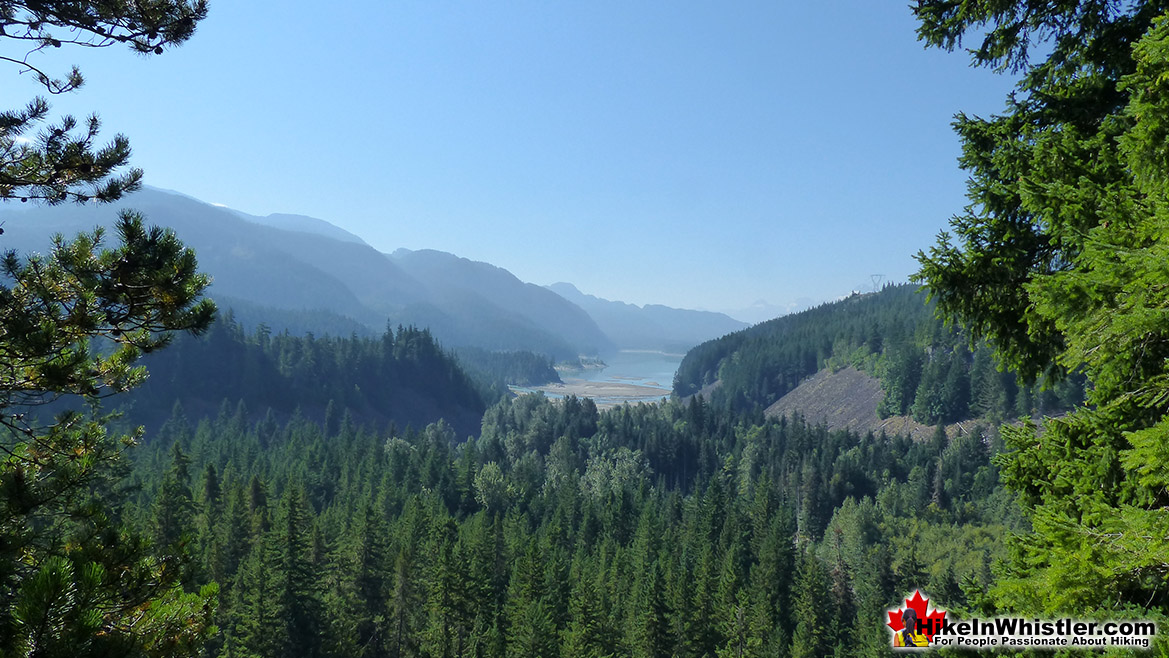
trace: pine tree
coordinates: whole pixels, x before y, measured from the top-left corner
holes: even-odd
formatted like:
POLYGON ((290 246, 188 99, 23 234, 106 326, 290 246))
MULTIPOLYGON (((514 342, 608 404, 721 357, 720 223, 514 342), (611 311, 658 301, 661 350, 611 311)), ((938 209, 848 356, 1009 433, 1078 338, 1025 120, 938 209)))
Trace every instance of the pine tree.
MULTIPOLYGON (((119 134, 107 148, 93 147, 101 125, 94 115, 76 135, 77 121, 66 116, 57 124, 43 127, 44 144, 34 139, 17 140, 23 135, 30 135, 48 117, 49 105, 38 97, 21 110, 6 112, 0 141, 0 199, 40 200, 49 203, 90 200, 112 201, 139 187, 143 172, 135 169, 118 176, 114 172, 128 164, 130 150, 128 141, 119 134)), ((4 37, 51 48, 72 45, 98 47, 122 44, 143 55, 162 54, 164 48, 179 45, 188 39, 208 11, 205 0, 167 0, 147 6, 120 3, 28 4, 7 1, 0 5, 4 37)), ((15 64, 24 73, 29 72, 51 94, 67 93, 80 88, 85 80, 77 66, 60 79, 27 63, 5 58, 6 62, 15 64)))
MULTIPOLYGON (((973 53, 977 64, 1019 70, 1022 74, 1003 114, 986 119, 961 116, 955 126, 963 142, 962 164, 971 174, 968 211, 954 220, 955 236, 943 234, 930 252, 919 254, 921 282, 927 283, 942 312, 990 339, 1001 360, 1030 379, 1081 370, 1089 382, 1088 406, 1046 423, 1042 434, 1032 424, 1002 430, 1009 449, 1001 459, 1003 480, 1019 494, 1034 531, 1016 540, 999 592, 1000 603, 1019 609, 1078 614, 1111 613, 1128 602, 1165 611, 1169 602, 1162 576, 1169 564, 1163 541, 1166 509, 1165 439, 1169 424, 1169 343, 1166 318, 1167 195, 1166 128, 1169 122, 1166 82, 1169 23, 1164 2, 980 3, 925 0, 913 9, 920 20, 919 35, 930 45, 952 50, 965 36, 982 40, 973 53)), ((1031 415, 1027 390, 1018 399, 1020 415, 1031 415)))
POLYGON ((464 579, 458 557, 455 552, 458 529, 454 521, 450 519, 437 519, 431 535, 432 559, 431 568, 427 580, 427 594, 425 606, 427 621, 422 636, 421 646, 423 653, 434 658, 448 658, 459 654, 466 641, 466 636, 469 629, 466 619, 463 602, 464 596, 464 579))
POLYGON ((388 655, 392 658, 405 658, 417 655, 417 636, 419 628, 418 616, 419 604, 418 583, 412 567, 410 555, 405 549, 401 549, 395 559, 392 577, 389 604, 389 621, 388 655))
POLYGON ((671 637, 669 625, 670 613, 665 601, 665 586, 660 563, 653 559, 638 576, 638 581, 634 594, 629 636, 630 655, 639 658, 663 658, 673 654, 671 637))
POLYGON ((189 458, 184 454, 178 442, 172 444, 171 455, 171 466, 163 479, 155 500, 153 527, 154 540, 157 545, 175 550, 183 550, 193 537, 194 503, 190 487, 189 458))
POLYGON ((386 655, 386 646, 388 639, 387 617, 389 602, 389 583, 387 577, 390 573, 388 550, 388 530, 381 514, 376 511, 371 502, 365 505, 364 518, 358 551, 354 587, 357 600, 355 641, 364 656, 378 657, 386 655))
POLYGON ((229 655, 252 656, 259 658, 275 658, 286 655, 290 642, 287 632, 284 589, 280 572, 280 548, 275 533, 269 533, 257 541, 239 568, 233 588, 229 619, 226 629, 226 650, 229 655))
POLYGON ((322 655, 323 635, 325 627, 321 594, 321 570, 313 555, 313 517, 300 484, 296 483, 287 488, 281 501, 280 512, 275 530, 278 544, 280 605, 283 612, 282 635, 287 638, 287 647, 291 655, 315 658, 322 655))
POLYGON ((559 648, 550 608, 545 600, 544 575, 541 566, 541 555, 537 540, 533 538, 528 543, 527 548, 515 565, 508 591, 507 602, 507 615, 508 629, 507 658, 519 658, 527 656, 546 656, 554 658, 559 648))
POLYGON ((611 635, 607 626, 602 600, 596 584, 596 574, 583 570, 583 566, 577 570, 571 597, 569 623, 563 634, 560 654, 562 658, 606 658, 612 655, 611 635))
MULTIPOLYGON (((212 303, 198 300, 209 280, 198 272, 194 255, 169 232, 144 227, 140 218, 128 217, 119 224, 120 247, 103 250, 101 231, 68 242, 59 237, 49 255, 22 259, 11 252, 3 257, 4 284, 0 285, 0 447, 0 503, 6 510, 0 519, 0 623, 0 654, 21 653, 52 655, 57 649, 92 642, 133 651, 152 646, 160 653, 180 654, 194 650, 208 626, 214 603, 206 598, 188 596, 175 586, 181 570, 169 568, 171 560, 153 562, 139 536, 118 516, 124 501, 115 489, 125 470, 123 449, 140 441, 141 430, 122 437, 112 436, 97 401, 102 395, 129 390, 143 381, 145 372, 134 364, 143 353, 164 347, 175 330, 203 331, 215 313, 212 303), (66 395, 80 396, 87 409, 59 413, 50 422, 38 407, 66 395), (82 591, 90 599, 58 600, 52 591, 82 591), (59 620, 46 627, 35 615, 59 620), (151 602, 145 615, 140 607, 151 602)), ((11 178, 26 157, 35 170, 38 146, 14 147, 15 125, 35 119, 7 115, 0 130, 0 199, 17 190, 33 195, 60 195, 58 188, 11 178), (2 159, 20 153, 16 163, 2 159)), ((12 7, 14 13, 27 18, 25 9, 12 7)))
POLYGON ((223 560, 223 547, 218 529, 224 510, 223 492, 217 470, 213 463, 208 463, 204 469, 200 491, 196 505, 197 515, 195 523, 196 542, 194 551, 196 559, 195 569, 202 577, 218 582, 225 580, 220 570, 223 560))
POLYGON ((832 630, 831 626, 834 621, 829 614, 829 591, 826 574, 818 559, 812 553, 804 553, 800 558, 796 577, 793 616, 796 620, 795 631, 792 639, 791 654, 792 658, 817 658, 829 655, 833 649, 830 643, 832 630))
POLYGON ((251 550, 253 538, 251 520, 243 489, 237 485, 233 492, 222 520, 217 529, 218 541, 222 546, 222 559, 211 568, 218 578, 226 582, 233 582, 239 567, 251 550))
POLYGON ((682 640, 685 651, 694 656, 713 655, 719 643, 718 638, 717 620, 714 607, 718 568, 716 564, 716 555, 712 546, 706 546, 700 554, 693 576, 692 590, 688 592, 689 604, 689 613, 686 622, 682 640))

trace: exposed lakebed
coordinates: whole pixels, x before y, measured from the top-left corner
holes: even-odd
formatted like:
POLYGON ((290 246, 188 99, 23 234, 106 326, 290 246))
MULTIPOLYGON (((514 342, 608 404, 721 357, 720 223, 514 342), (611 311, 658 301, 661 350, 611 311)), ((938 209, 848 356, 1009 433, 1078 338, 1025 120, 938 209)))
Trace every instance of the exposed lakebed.
POLYGON ((674 375, 684 355, 649 351, 622 351, 605 358, 605 367, 559 372, 564 383, 527 387, 511 387, 516 394, 540 392, 551 398, 561 398, 571 395, 590 398, 601 408, 608 408, 625 403, 656 402, 669 397, 672 387, 674 375))

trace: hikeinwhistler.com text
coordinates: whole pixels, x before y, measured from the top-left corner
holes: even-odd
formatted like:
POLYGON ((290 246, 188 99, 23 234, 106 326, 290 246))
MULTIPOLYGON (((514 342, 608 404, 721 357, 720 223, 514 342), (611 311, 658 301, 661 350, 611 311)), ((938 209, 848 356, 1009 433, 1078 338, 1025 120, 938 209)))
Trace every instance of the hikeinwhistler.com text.
POLYGON ((930 646, 984 649, 1017 649, 1106 648, 1125 647, 1141 649, 1149 648, 1157 632, 1157 623, 1146 620, 1093 621, 1070 619, 1046 620, 1011 617, 998 617, 989 619, 949 620, 925 620, 919 624, 934 633, 930 646))

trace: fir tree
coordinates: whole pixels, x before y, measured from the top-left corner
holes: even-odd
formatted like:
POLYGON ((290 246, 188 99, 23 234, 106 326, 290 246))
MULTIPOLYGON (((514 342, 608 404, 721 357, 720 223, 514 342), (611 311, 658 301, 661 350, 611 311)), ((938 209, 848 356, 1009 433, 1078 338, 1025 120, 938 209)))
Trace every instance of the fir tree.
POLYGON ((280 570, 280 549, 276 535, 272 532, 257 541, 239 568, 232 591, 231 612, 226 629, 227 635, 225 647, 228 655, 251 656, 258 658, 274 658, 285 655, 290 648, 285 620, 288 614, 280 570))
POLYGON ((832 619, 829 610, 829 590, 826 575, 820 561, 812 554, 804 552, 799 562, 795 585, 796 594, 793 605, 793 616, 796 622, 791 649, 791 658, 815 658, 830 655, 832 647, 831 642, 832 625, 836 620, 832 619))
MULTIPOLYGON (((1003 113, 987 119, 960 116, 955 126, 963 142, 962 166, 970 172, 969 209, 954 220, 955 235, 942 234, 934 247, 919 256, 921 281, 927 283, 942 312, 990 339, 1003 362, 1032 378, 1081 370, 1090 384, 1089 404, 1062 418, 1046 421, 1042 434, 1032 424, 1002 430, 1010 450, 1001 459, 1004 479, 1020 496, 1034 532, 1018 537, 999 593, 1002 604, 1021 609, 1076 614, 1109 613, 1126 604, 1169 610, 1163 575, 1169 562, 1163 543, 1166 477, 1164 473, 1169 344, 1166 317, 1166 176, 1165 139, 1169 113, 1165 83, 1169 30, 1164 2, 981 3, 928 0, 918 4, 919 36, 930 45, 952 50, 966 37, 976 39, 975 63, 1022 73, 1003 113)), ((1018 399, 1020 415, 1029 415, 1034 403, 1025 392, 1018 399)))
POLYGON ((320 585, 321 566, 314 560, 312 539, 313 533, 313 517, 301 486, 297 483, 287 488, 281 501, 280 512, 275 530, 278 544, 280 606, 283 612, 281 635, 287 638, 286 646, 291 655, 316 658, 322 654, 324 625, 320 585))
POLYGON ((183 452, 181 446, 177 442, 172 445, 171 456, 171 467, 162 481, 154 506, 153 532, 155 543, 162 547, 181 550, 192 538, 194 514, 194 505, 192 493, 190 488, 189 459, 183 452))

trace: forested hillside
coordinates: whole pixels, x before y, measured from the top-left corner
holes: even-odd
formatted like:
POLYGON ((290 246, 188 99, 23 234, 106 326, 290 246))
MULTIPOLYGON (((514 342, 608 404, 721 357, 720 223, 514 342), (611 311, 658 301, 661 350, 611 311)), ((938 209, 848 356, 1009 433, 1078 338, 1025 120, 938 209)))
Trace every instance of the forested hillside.
POLYGON ((548 357, 525 351, 511 352, 491 351, 468 347, 455 350, 460 364, 472 376, 502 385, 530 386, 562 381, 552 362, 548 357))
MULTIPOLYGON (((399 254, 409 267, 310 218, 279 216, 250 224, 227 210, 156 191, 133 199, 183 236, 107 206, 142 187, 126 137, 102 138, 99 119, 54 118, 40 96, 0 114, 0 233, 8 250, 0 261, 0 658, 758 658, 891 657, 891 640, 918 645, 911 628, 893 640, 894 606, 917 589, 954 618, 1027 620, 1026 639, 1066 641, 1062 620, 1100 621, 1119 630, 1106 655, 1169 655, 1169 93, 1169 2, 919 0, 909 7, 927 46, 966 50, 977 65, 1018 74, 1001 115, 956 117, 970 203, 917 259, 926 294, 906 285, 857 295, 709 341, 685 356, 670 401, 600 410, 592 400, 509 394, 505 381, 554 377, 547 355, 604 349, 604 336, 583 311, 498 269, 435 252, 399 254), (847 367, 882 415, 907 415, 935 427, 926 438, 846 431, 765 408, 815 372, 847 367), (478 337, 477 348, 449 354, 427 326, 394 322, 405 316, 478 337), (206 296, 214 290, 250 300, 247 330, 206 296), (374 327, 375 335, 316 336, 310 327, 349 328, 349 318, 374 327), (269 330, 267 306, 284 309, 269 319, 296 323, 305 334, 269 330), (943 424, 975 418, 951 436, 943 424)), ((0 40, 26 56, 1 59, 50 96, 75 90, 84 82, 79 69, 43 72, 29 57, 64 46, 124 46, 145 58, 183 44, 209 14, 205 0, 0 2, 0 40)), ((634 215, 670 217, 621 202, 622 237, 639 251, 709 220, 634 232, 634 215)), ((523 218, 524 237, 575 223, 597 237, 605 204, 576 217, 533 208, 523 218)), ((619 157, 582 158, 535 132, 522 135, 543 152, 624 178, 619 157)), ((442 193, 480 202, 477 159, 464 168, 442 167, 442 193)), ((341 194, 330 160, 290 143, 316 189, 341 194)), ((687 125, 654 110, 654 140, 631 139, 640 123, 605 127, 652 159, 658 130, 687 125)), ((591 72, 594 61, 547 15, 538 29, 591 72)), ((711 241, 707 268, 734 267, 744 231, 722 231, 732 250, 711 241)), ((451 85, 476 110, 490 110, 486 81, 451 85)), ((722 171, 737 172, 701 133, 683 140, 722 171)), ((623 119, 663 105, 659 96, 616 103, 623 119)), ((517 176, 522 183, 576 206, 572 190, 517 176)), ((735 214, 747 208, 701 201, 720 181, 712 177, 689 203, 735 214)), ((620 38, 603 42, 628 74, 628 20, 620 38)), ((563 59, 538 59, 565 100, 563 59)), ((358 129, 377 156, 410 152, 358 129)), ((739 119, 752 98, 719 93, 739 119)), ((752 49, 725 53, 733 63, 760 59, 752 49)), ((515 29, 506 49, 531 60, 515 29)), ((444 72, 447 60, 425 60, 424 77, 444 72)), ((723 141, 728 123, 697 115, 723 141)), ((175 127, 201 124, 175 107, 175 127)), ((182 141, 175 139, 167 159, 183 161, 182 141)), ((750 169, 768 174, 774 162, 750 160, 750 169)), ((1096 655, 1065 644, 1059 656, 1096 655)), ((661 82, 639 65, 634 81, 661 82)), ((773 134, 749 135, 766 148, 773 134)))
POLYGON ((999 371, 990 348, 981 342, 972 343, 969 334, 937 318, 925 294, 912 285, 888 286, 878 293, 858 294, 793 315, 782 317, 698 346, 688 353, 676 374, 674 392, 683 397, 704 391, 714 408, 746 412, 766 408, 818 370, 852 365, 880 378, 884 396, 877 409, 882 416, 908 415, 925 424, 950 423, 969 418, 985 418, 998 421, 1067 409, 1083 399, 1083 378, 1075 375, 1063 380, 1028 385, 1013 373, 999 371))
POLYGON ((150 378, 127 398, 130 420, 156 428, 168 415, 177 401, 193 420, 218 414, 222 404, 246 409, 249 421, 269 415, 283 423, 294 413, 333 426, 346 413, 355 421, 384 427, 391 422, 418 427, 443 419, 457 430, 460 438, 477 433, 485 401, 507 390, 503 383, 486 378, 476 383, 460 367, 456 359, 444 351, 427 330, 410 327, 387 328, 380 338, 295 336, 288 333, 273 334, 263 324, 249 335, 229 316, 216 322, 204 337, 180 336, 168 349, 145 358, 150 378))
POLYGON ((281 425, 229 413, 194 424, 175 416, 138 456, 137 476, 144 486, 133 507, 158 544, 189 555, 180 565, 185 583, 220 583, 219 631, 206 655, 325 656, 759 656, 887 655, 886 605, 912 587, 928 587, 957 611, 978 605, 1007 529, 1019 527, 980 435, 922 443, 882 436, 829 433, 797 419, 740 424, 700 403, 627 406, 599 414, 592 402, 527 396, 490 407, 480 437, 459 445, 446 425, 387 435, 346 421, 327 430, 299 416, 281 425))

